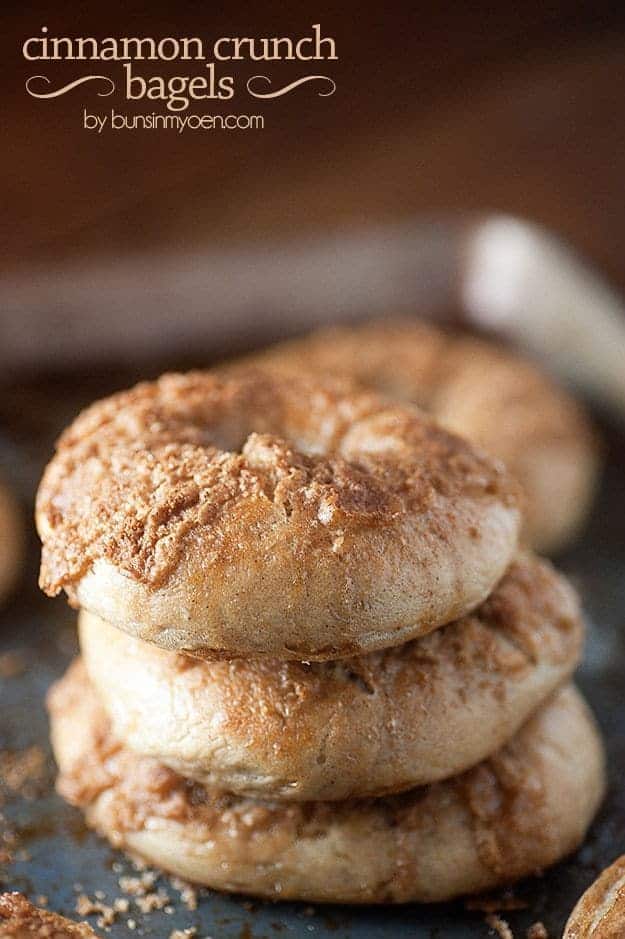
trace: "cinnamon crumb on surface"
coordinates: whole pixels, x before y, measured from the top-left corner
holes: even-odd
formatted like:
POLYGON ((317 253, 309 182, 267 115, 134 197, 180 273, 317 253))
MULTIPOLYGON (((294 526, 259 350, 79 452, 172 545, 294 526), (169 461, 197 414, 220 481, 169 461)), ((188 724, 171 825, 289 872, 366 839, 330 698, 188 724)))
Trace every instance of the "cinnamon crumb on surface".
POLYGON ((486 922, 490 929, 494 931, 502 939, 515 939, 508 923, 497 915, 495 914, 490 914, 486 916, 486 922))
POLYGON ((119 878, 118 883, 120 888, 125 894, 135 897, 145 897, 153 888, 158 878, 158 874, 154 871, 150 870, 142 871, 138 876, 128 875, 124 875, 119 878))
POLYGON ((180 892, 181 900, 189 911, 196 911, 198 904, 198 894, 195 887, 179 878, 173 878, 171 881, 173 887, 180 892))
POLYGON ((76 912, 82 916, 97 914, 98 916, 96 923, 100 928, 105 928, 110 926, 116 921, 117 912, 113 906, 106 904, 100 899, 91 900, 86 894, 80 894, 76 901, 75 908, 76 912))
POLYGON ((170 897, 161 887, 158 891, 148 893, 136 899, 136 905, 140 911, 144 914, 162 910, 166 907, 170 905, 170 897))

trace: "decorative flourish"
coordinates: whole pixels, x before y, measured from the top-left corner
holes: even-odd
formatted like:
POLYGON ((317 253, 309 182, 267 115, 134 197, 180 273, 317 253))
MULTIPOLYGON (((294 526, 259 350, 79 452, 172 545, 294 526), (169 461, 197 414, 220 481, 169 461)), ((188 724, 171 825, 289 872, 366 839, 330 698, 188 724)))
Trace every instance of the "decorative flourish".
POLYGON ((49 85, 51 80, 41 74, 30 77, 25 84, 26 89, 31 96, 38 98, 54 98, 60 96, 82 84, 94 80, 99 80, 108 83, 111 88, 107 91, 103 91, 97 92, 98 96, 109 96, 115 89, 115 84, 109 77, 102 75, 91 75, 82 77, 56 90, 47 92, 37 92, 32 90, 31 83, 36 80, 40 80, 49 85))
POLYGON ((330 96, 336 91, 336 84, 330 77, 322 75, 311 75, 305 76, 286 85, 274 91, 260 92, 252 90, 252 83, 260 80, 271 85, 271 78, 261 75, 257 75, 250 78, 247 83, 247 90, 253 97, 266 99, 279 97, 288 93, 297 87, 307 82, 319 80, 329 83, 331 87, 326 91, 318 91, 319 96, 330 96))

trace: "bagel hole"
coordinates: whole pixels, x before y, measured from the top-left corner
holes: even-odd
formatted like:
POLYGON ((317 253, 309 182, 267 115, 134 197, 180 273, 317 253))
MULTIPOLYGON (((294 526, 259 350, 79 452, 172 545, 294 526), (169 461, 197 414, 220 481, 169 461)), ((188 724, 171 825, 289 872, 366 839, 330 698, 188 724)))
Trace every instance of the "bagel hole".
POLYGON ((292 450, 307 457, 324 456, 328 449, 317 441, 312 440, 301 434, 284 433, 284 428, 261 427, 260 423, 257 427, 236 427, 231 435, 225 433, 221 441, 225 449, 238 454, 244 454, 252 462, 258 462, 259 467, 272 463, 272 453, 275 448, 292 450))

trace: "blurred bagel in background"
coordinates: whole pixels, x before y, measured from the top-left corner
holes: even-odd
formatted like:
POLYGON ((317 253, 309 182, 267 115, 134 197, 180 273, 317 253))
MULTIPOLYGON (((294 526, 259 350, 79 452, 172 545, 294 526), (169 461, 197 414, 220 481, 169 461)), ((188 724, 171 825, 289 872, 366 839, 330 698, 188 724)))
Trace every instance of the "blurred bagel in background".
POLYGON ((350 378, 365 386, 400 400, 416 403, 448 429, 463 436, 503 461, 526 495, 523 541, 540 552, 554 553, 575 538, 588 515, 595 492, 600 465, 598 442, 583 407, 532 364, 497 343, 467 335, 449 333, 413 319, 391 319, 320 330, 303 337, 272 346, 250 360, 301 373, 305 370, 350 378))

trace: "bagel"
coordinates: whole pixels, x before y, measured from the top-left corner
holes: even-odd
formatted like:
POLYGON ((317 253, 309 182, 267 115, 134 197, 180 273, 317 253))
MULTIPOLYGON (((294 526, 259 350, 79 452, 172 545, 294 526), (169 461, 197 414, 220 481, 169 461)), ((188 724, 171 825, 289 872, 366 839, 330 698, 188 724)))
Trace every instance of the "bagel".
POLYGON ((301 660, 335 659, 402 643, 461 616, 481 602, 504 573, 515 551, 520 523, 517 487, 501 465, 435 424, 414 407, 399 405, 340 381, 280 375, 253 368, 230 377, 203 372, 166 376, 92 405, 63 435, 42 480, 37 499, 37 526, 43 542, 41 585, 52 596, 64 588, 71 601, 132 634, 170 649, 203 657, 262 655, 301 660))
POLYGON ((8 488, 0 480, 0 602, 7 598, 17 581, 21 567, 24 551, 24 534, 21 516, 17 504, 8 488))
POLYGON ((526 493, 523 540, 538 551, 551 552, 560 549, 576 535, 588 514, 596 486, 600 462, 596 438, 582 407, 533 365, 492 342, 460 334, 452 335, 414 320, 391 320, 323 330, 300 339, 273 346, 256 360, 299 372, 305 369, 317 373, 344 376, 397 399, 416 403, 451 431, 461 434, 503 461, 526 493))
POLYGON ((79 617, 80 646, 86 670, 111 721, 115 737, 139 755, 153 757, 181 774, 205 785, 249 796, 295 800, 335 800, 397 792, 454 775, 481 761, 505 743, 540 704, 572 673, 581 653, 583 630, 575 594, 547 563, 525 555, 514 562, 489 598, 472 614, 406 645, 341 662, 307 664, 266 659, 205 662, 166 651, 132 638, 84 610, 79 617))
POLYGON ((625 934, 625 856, 621 856, 605 869, 580 898, 566 924, 563 939, 621 939, 625 934))
POLYGON ((49 698, 53 747, 60 769, 58 790, 65 799, 83 808, 88 824, 107 836, 112 844, 185 879, 222 890, 275 898, 323 902, 366 903, 446 900, 458 895, 490 889, 533 873, 576 849, 583 837, 604 792, 603 750, 593 721, 579 693, 568 686, 536 713, 511 742, 491 758, 459 777, 384 799, 298 803, 256 801, 209 790, 187 780, 153 760, 139 757, 113 738, 104 712, 79 661, 53 690, 49 698))
POLYGON ((97 935, 86 922, 76 923, 50 910, 36 907, 18 892, 0 894, 0 936, 4 939, 98 939, 97 935))

